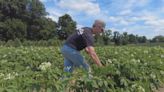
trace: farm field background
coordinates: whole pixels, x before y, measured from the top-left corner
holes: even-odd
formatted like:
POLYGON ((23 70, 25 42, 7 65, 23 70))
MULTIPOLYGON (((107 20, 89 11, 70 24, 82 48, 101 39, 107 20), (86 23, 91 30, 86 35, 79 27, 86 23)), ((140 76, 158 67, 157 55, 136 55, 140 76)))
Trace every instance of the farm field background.
POLYGON ((92 71, 90 74, 81 69, 77 69, 71 74, 67 74, 63 72, 63 58, 60 52, 60 47, 40 47, 30 46, 26 47, 22 46, 18 47, 9 47, 1 46, 0 49, 0 92, 70 92, 68 91, 75 92, 152 92, 159 88, 159 87, 163 86, 164 80, 164 48, 159 46, 150 47, 142 46, 116 46, 96 47, 96 51, 100 58, 100 59, 104 66, 102 67, 97 67, 89 57, 83 51, 82 53, 85 57, 88 63, 90 64, 92 71))

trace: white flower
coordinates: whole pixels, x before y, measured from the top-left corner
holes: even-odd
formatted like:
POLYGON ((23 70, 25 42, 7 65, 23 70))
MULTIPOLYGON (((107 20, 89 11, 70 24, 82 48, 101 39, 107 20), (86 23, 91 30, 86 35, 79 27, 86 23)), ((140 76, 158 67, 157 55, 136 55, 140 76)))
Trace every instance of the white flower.
POLYGON ((10 52, 7 54, 11 55, 13 53, 10 52))
POLYGON ((156 77, 156 75, 154 74, 150 74, 150 78, 151 76, 154 80, 156 77))
POLYGON ((29 65, 28 67, 27 65, 26 69, 30 69, 29 65))
POLYGON ((148 54, 148 51, 146 50, 145 49, 144 53, 148 54))
POLYGON ((145 92, 145 89, 141 86, 138 87, 139 92, 145 92))
POLYGON ((128 52, 123 52, 126 54, 128 54, 128 52))
POLYGON ((117 61, 118 60, 114 58, 113 61, 117 61))
POLYGON ((5 60, 1 60, 0 62, 2 63, 6 63, 8 61, 4 59, 5 60))
POLYGON ((4 56, 3 54, 3 58, 7 57, 6 53, 4 56))
POLYGON ((115 54, 118 54, 118 52, 115 52, 115 54))
POLYGON ((140 60, 138 58, 137 62, 140 63, 140 60))
POLYGON ((15 76, 18 76, 18 73, 17 72, 13 72, 14 77, 15 76))
POLYGON ((18 77, 18 73, 16 72, 12 72, 14 73, 9 73, 6 75, 4 75, 4 80, 9 80, 14 79, 17 75, 18 77))
POLYGON ((164 58, 164 55, 161 55, 161 58, 164 58))
POLYGON ((137 60, 133 59, 131 61, 135 63, 137 63, 137 60))
POLYGON ((131 53, 131 57, 134 57, 133 53, 132 55, 131 53))
POLYGON ((160 61, 160 64, 162 64, 164 63, 160 61))
POLYGON ((0 73, 0 77, 3 77, 5 75, 2 73, 0 73))
POLYGON ((163 76, 164 75, 164 71, 161 70, 160 72, 163 76))
POLYGON ((49 62, 44 62, 39 65, 39 69, 44 70, 42 71, 46 70, 51 67, 51 63, 49 62))
POLYGON ((112 63, 111 59, 106 60, 110 63, 112 63))
POLYGON ((133 89, 137 87, 136 86, 138 85, 134 84, 132 86, 133 89))
POLYGON ((4 80, 8 80, 13 79, 16 77, 14 76, 10 73, 9 73, 5 76, 4 80))
POLYGON ((144 63, 144 65, 147 65, 147 63, 144 63))

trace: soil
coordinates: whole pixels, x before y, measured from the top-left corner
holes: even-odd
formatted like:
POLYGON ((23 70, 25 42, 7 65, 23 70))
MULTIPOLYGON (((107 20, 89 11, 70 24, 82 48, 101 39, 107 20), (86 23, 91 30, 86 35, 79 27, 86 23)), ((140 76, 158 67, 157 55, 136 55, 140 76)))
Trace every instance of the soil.
POLYGON ((163 88, 159 88, 156 92, 164 92, 164 86, 163 88))

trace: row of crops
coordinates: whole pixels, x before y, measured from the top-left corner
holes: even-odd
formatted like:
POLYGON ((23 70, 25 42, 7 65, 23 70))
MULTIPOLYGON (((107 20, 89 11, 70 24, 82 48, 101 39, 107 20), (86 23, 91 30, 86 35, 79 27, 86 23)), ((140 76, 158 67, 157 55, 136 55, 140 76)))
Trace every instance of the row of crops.
POLYGON ((97 67, 89 57, 83 52, 82 53, 90 65, 93 72, 88 73, 82 69, 77 69, 71 74, 63 72, 63 58, 60 52, 60 47, 7 47, 1 46, 0 49, 0 92, 152 92, 162 86, 164 82, 164 48, 160 47, 118 47, 96 47, 96 51, 100 58, 100 59, 104 66, 102 67, 97 67))

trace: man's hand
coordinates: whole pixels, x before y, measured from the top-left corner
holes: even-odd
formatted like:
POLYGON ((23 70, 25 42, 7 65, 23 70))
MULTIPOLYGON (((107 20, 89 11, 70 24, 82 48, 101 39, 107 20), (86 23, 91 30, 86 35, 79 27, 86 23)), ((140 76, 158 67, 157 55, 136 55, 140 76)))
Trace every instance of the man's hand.
POLYGON ((101 67, 102 65, 99 59, 99 58, 96 53, 93 46, 89 46, 85 48, 85 50, 91 57, 97 65, 101 67))

